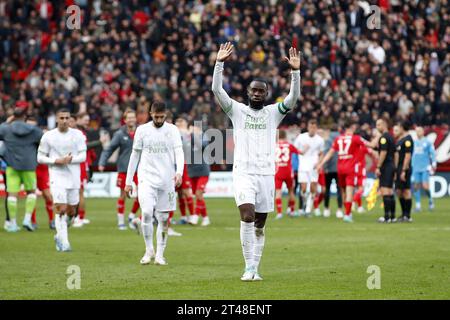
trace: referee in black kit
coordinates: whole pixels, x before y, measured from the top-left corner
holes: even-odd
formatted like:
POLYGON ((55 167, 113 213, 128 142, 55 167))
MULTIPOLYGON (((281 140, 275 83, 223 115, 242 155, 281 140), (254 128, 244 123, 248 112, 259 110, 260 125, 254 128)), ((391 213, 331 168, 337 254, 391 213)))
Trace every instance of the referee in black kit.
POLYGON ((411 135, 408 134, 409 125, 406 121, 397 123, 394 127, 394 135, 397 141, 396 146, 397 151, 395 155, 396 175, 395 187, 400 203, 402 211, 402 215, 397 222, 412 222, 411 213, 412 202, 411 183, 411 175, 412 169, 411 167, 412 155, 414 147, 414 143, 411 135))
POLYGON ((376 125, 377 130, 382 134, 378 141, 379 159, 376 171, 376 175, 380 180, 380 190, 383 197, 384 209, 385 214, 384 217, 380 217, 378 221, 382 223, 391 223, 396 222, 395 215, 395 200, 393 190, 395 171, 395 165, 394 161, 395 153, 395 143, 393 138, 388 131, 389 127, 386 119, 381 118, 377 120, 376 125))

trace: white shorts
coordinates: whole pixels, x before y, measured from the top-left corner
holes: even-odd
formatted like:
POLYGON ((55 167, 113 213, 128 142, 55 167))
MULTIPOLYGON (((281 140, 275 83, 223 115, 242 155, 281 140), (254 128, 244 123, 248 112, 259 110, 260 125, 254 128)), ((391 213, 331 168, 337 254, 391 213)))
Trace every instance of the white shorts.
POLYGON ((52 187, 51 185, 50 189, 53 199, 53 203, 58 204, 67 204, 73 206, 78 205, 79 203, 79 195, 80 189, 68 189, 61 187, 56 187, 58 186, 52 187))
POLYGON ((143 212, 151 213, 154 210, 163 212, 174 211, 176 210, 176 195, 175 188, 165 189, 158 189, 144 183, 140 183, 137 189, 138 198, 140 206, 143 212))
POLYGON ((299 171, 298 174, 298 182, 301 183, 317 183, 319 178, 319 176, 318 171, 313 169, 314 170, 308 171, 299 171))
POLYGON ((273 175, 262 175, 238 173, 233 173, 233 182, 235 199, 237 206, 244 204, 253 204, 255 207, 255 212, 262 213, 274 212, 275 179, 273 175))

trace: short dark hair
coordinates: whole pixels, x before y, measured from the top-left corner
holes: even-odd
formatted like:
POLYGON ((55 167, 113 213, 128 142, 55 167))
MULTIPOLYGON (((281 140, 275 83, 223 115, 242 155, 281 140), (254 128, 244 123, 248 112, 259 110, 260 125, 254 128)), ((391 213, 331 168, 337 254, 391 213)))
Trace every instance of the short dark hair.
POLYGON ((129 107, 128 108, 127 107, 123 113, 123 119, 126 119, 127 115, 131 113, 135 114, 136 116, 136 110, 133 109, 129 107))
POLYGON ((68 109, 64 107, 57 109, 56 114, 63 113, 70 113, 69 109, 68 109))
POLYGON ((251 83, 252 82, 260 82, 264 83, 267 88, 269 87, 268 83, 265 79, 261 78, 257 77, 259 78, 255 78, 250 82, 249 86, 251 83))
POLYGON ((30 115, 29 117, 28 115, 26 120, 28 121, 32 121, 37 122, 37 119, 34 115, 30 115))
POLYGON ((348 129, 352 127, 352 126, 356 124, 356 123, 353 119, 349 118, 346 118, 344 121, 344 129, 348 129))
POLYGON ((403 128, 403 130, 408 131, 410 130, 411 126, 411 125, 410 121, 406 120, 401 120, 403 121, 399 121, 398 120, 397 125, 403 128))
POLYGON ((166 112, 167 108, 165 103, 157 100, 158 101, 154 101, 151 106, 151 112, 166 112))
POLYGON ((26 108, 15 107, 13 111, 13 114, 14 118, 23 118, 26 114, 26 108))
POLYGON ((311 119, 309 120, 308 120, 307 124, 310 125, 318 125, 318 123, 316 119, 311 119))

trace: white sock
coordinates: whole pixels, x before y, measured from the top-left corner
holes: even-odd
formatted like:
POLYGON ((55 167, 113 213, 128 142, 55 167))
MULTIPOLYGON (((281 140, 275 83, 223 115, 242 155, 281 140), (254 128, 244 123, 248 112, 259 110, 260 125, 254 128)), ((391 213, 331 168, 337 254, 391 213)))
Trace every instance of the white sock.
POLYGON ((129 220, 133 220, 135 218, 135 214, 133 213, 129 213, 128 218, 129 220))
POLYGON ((264 247, 265 239, 265 227, 261 228, 256 228, 255 226, 254 230, 255 234, 254 255, 254 264, 256 269, 258 269, 259 265, 262 255, 264 247))
POLYGON ((25 213, 25 216, 23 218, 24 221, 30 221, 31 219, 31 213, 25 213))
POLYGON ((306 211, 309 212, 311 211, 313 203, 313 198, 315 195, 311 193, 309 193, 307 194, 306 207, 306 211))
POLYGON ((124 223, 124 214, 117 214, 118 221, 118 225, 123 225, 124 223))
POLYGON ((163 257, 164 255, 164 251, 167 245, 167 241, 168 235, 167 237, 168 221, 169 213, 167 212, 161 212, 157 211, 156 216, 158 223, 156 236, 157 240, 157 246, 156 257, 163 257))
POLYGON ((61 217, 57 212, 55 215, 55 223, 56 235, 59 239, 61 232, 61 217))
POLYGON ((67 218, 68 218, 66 214, 64 214, 60 219, 60 238, 62 242, 66 245, 69 243, 68 236, 67 218))
POLYGON ((246 269, 253 267, 254 259, 254 246, 255 240, 254 222, 247 222, 241 221, 240 234, 242 249, 245 262, 246 269))
POLYGON ((146 253, 150 254, 154 252, 153 241, 153 211, 152 209, 151 213, 143 213, 142 221, 141 225, 142 233, 144 238, 146 249, 146 253))
POLYGON ((16 225, 17 223, 16 222, 16 218, 11 218, 10 221, 11 226, 12 225, 16 225))

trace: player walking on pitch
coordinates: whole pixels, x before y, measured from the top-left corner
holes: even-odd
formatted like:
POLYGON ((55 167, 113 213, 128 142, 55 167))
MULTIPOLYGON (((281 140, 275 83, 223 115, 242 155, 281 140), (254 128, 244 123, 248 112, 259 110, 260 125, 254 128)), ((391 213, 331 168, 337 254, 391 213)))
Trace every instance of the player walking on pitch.
POLYGON ((184 157, 180 132, 175 125, 166 122, 166 106, 164 102, 154 101, 151 107, 152 121, 138 127, 136 131, 131 155, 128 166, 125 190, 127 194, 132 190, 132 181, 137 169, 138 171, 138 197, 142 212, 142 232, 145 242, 146 250, 140 264, 149 264, 154 257, 155 264, 166 265, 167 263, 164 257, 164 251, 167 244, 169 212, 176 210, 176 198, 175 187, 181 184, 184 166, 184 157), (153 217, 154 213, 158 223, 156 234, 157 242, 156 256, 154 251, 153 240, 153 217))
POLYGON ((421 187, 422 187, 429 200, 429 209, 434 210, 434 203, 429 190, 429 182, 430 176, 436 171, 437 165, 435 151, 433 144, 424 135, 424 131, 423 127, 416 127, 417 140, 414 143, 414 150, 412 156, 412 177, 411 181, 414 185, 415 209, 416 213, 421 210, 421 187))
POLYGON ((320 170, 326 162, 332 158, 336 151, 338 154, 338 161, 337 165, 338 173, 338 184, 342 191, 342 198, 344 199, 345 213, 343 220, 345 222, 353 222, 351 210, 353 198, 353 192, 357 182, 358 166, 358 158, 357 156, 360 151, 361 147, 366 145, 366 142, 358 135, 354 134, 355 129, 355 125, 351 120, 347 120, 345 124, 345 132, 334 140, 332 147, 325 156, 320 163, 317 163, 316 170, 320 170))
POLYGON ((31 220, 32 213, 36 205, 36 196, 35 192, 36 186, 36 175, 35 170, 37 165, 36 158, 37 145, 42 136, 42 130, 35 126, 25 123, 26 109, 15 108, 14 115, 10 123, 5 123, 0 126, 0 138, 4 143, 4 147, 2 154, 7 165, 6 173, 7 208, 9 215, 9 223, 6 223, 6 231, 11 232, 16 232, 21 229, 17 226, 16 217, 18 209, 18 196, 22 183, 27 194, 25 206, 25 213, 22 226, 29 231, 34 231, 31 220))
POLYGON ((233 45, 228 42, 220 45, 220 49, 217 54, 212 85, 212 90, 221 107, 231 120, 233 124, 234 154, 233 179, 235 200, 240 212, 241 221, 240 234, 243 254, 245 262, 245 271, 240 280, 244 281, 263 280, 258 273, 258 268, 262 254, 265 240, 265 223, 268 212, 274 211, 274 188, 276 137, 277 127, 289 110, 293 108, 300 95, 300 54, 293 48, 289 48, 289 58, 285 57, 291 68, 291 83, 289 95, 280 103, 264 106, 265 100, 268 94, 268 87, 267 83, 259 79, 252 81, 247 89, 249 101, 249 106, 238 102, 230 98, 222 86, 222 75, 224 68, 224 61, 230 57, 233 51, 233 45))
POLYGON ((381 223, 389 223, 396 222, 395 216, 396 204, 394 193, 395 164, 394 160, 396 149, 394 139, 389 133, 389 129, 388 120, 381 118, 376 121, 376 128, 381 135, 377 145, 372 144, 372 147, 377 147, 379 152, 379 159, 376 172, 377 177, 380 179, 380 190, 383 197, 384 211, 385 212, 384 217, 380 217, 378 221, 381 223))
POLYGON ((306 216, 310 216, 315 196, 317 191, 317 187, 319 180, 319 171, 314 168, 319 163, 323 156, 325 142, 323 138, 317 133, 318 129, 317 121, 314 119, 308 120, 308 131, 299 135, 294 142, 294 146, 299 150, 304 150, 304 153, 299 156, 298 180, 300 184, 300 190, 303 201, 304 211, 306 216))
MULTIPOLYGON (((119 198, 117 202, 117 208, 118 230, 126 230, 125 218, 124 215, 126 195, 125 189, 125 182, 129 159, 131 155, 134 136, 135 136, 137 120, 135 110, 129 109, 124 112, 124 117, 125 125, 115 132, 110 144, 101 154, 99 162, 99 171, 103 172, 105 168, 107 161, 116 149, 119 149, 119 155, 117 161, 117 169, 118 173, 117 180, 117 185, 121 190, 119 198)), ((128 224, 131 229, 136 229, 135 225, 132 222, 139 207, 138 199, 136 198, 133 203, 132 209, 128 216, 128 224)), ((135 175, 133 180, 137 185, 137 175, 135 175)))
POLYGON ((50 182, 50 188, 54 203, 56 213, 55 218, 56 235, 54 236, 57 251, 71 251, 71 247, 68 238, 68 217, 72 218, 76 212, 76 208, 79 203, 80 183, 80 164, 86 160, 86 148, 85 137, 81 131, 69 127, 70 112, 66 109, 61 109, 56 113, 57 123, 57 128, 47 131, 43 136, 40 143, 37 156, 38 162, 49 166, 50 182))
POLYGON ((279 139, 276 150, 276 163, 275 186, 276 191, 275 200, 277 212, 276 219, 280 219, 283 217, 282 210, 282 186, 284 181, 288 190, 288 195, 289 199, 288 202, 287 215, 294 215, 295 208, 294 177, 291 158, 293 154, 297 154, 301 153, 300 151, 287 141, 287 135, 285 130, 279 130, 279 139))
POLYGON ((396 147, 397 151, 395 154, 394 160, 396 167, 396 176, 395 187, 401 207, 402 214, 398 221, 399 222, 412 222, 411 213, 412 202, 411 195, 411 174, 412 170, 411 165, 412 156, 414 148, 414 143, 412 137, 408 132, 409 128, 409 123, 405 122, 399 122, 394 128, 394 135, 397 140, 396 147))

